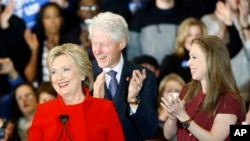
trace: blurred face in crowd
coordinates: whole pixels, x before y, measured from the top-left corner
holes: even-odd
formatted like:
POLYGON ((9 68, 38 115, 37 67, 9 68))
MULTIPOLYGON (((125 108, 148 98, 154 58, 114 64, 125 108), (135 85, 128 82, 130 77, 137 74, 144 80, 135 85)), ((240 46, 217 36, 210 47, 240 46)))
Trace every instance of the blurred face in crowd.
POLYGON ((82 19, 80 20, 89 19, 90 19, 94 17, 99 11, 99 6, 97 0, 80 0, 79 5, 77 12, 78 16, 82 19))
POLYGON ((180 83, 174 80, 170 80, 166 82, 164 86, 163 95, 163 96, 168 94, 169 93, 174 93, 172 92, 180 93, 183 87, 182 86, 180 83))
POLYGON ((93 29, 91 38, 92 46, 93 53, 98 63, 99 67, 104 68, 108 67, 110 68, 114 68, 119 62, 119 61, 123 47, 124 49, 125 47, 126 40, 120 42, 118 42, 112 39, 109 34, 107 34, 98 29, 93 29))
POLYGON ((189 32, 185 40, 185 48, 188 52, 190 49, 192 40, 201 36, 202 36, 203 32, 202 34, 202 30, 200 26, 198 25, 191 25, 189 29, 189 32))
POLYGON ((77 67, 70 58, 66 55, 59 55, 61 56, 57 56, 53 61, 50 68, 50 78, 53 86, 57 93, 63 97, 66 97, 74 95, 79 93, 82 91, 81 82, 81 77, 80 72, 79 72, 77 67))
POLYGON ((59 32, 62 22, 62 18, 60 14, 60 13, 57 8, 53 6, 51 6, 47 7, 44 11, 43 16, 43 23, 45 31, 45 33, 50 34, 57 34, 59 32))
POLYGON ((22 85, 20 86, 16 89, 15 96, 17 103, 18 106, 20 110, 23 114, 31 114, 36 111, 37 101, 36 97, 36 93, 34 92, 30 86, 26 85, 22 85))
POLYGON ((207 68, 206 62, 206 58, 204 53, 201 49, 200 45, 199 45, 195 43, 194 42, 191 46, 189 54, 189 58, 190 57, 187 64, 189 67, 191 72, 192 78, 192 79, 200 81, 205 81, 205 77, 207 68))
POLYGON ((47 92, 43 92, 39 94, 39 103, 43 103, 54 99, 56 98, 54 95, 47 92))

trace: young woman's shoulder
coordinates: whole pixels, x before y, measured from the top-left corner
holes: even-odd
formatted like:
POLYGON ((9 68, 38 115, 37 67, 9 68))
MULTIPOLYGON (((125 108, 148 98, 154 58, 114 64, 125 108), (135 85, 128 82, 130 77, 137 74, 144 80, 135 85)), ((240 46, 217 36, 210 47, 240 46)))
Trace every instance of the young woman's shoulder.
POLYGON ((226 92, 228 93, 225 93, 222 97, 221 96, 219 100, 217 112, 220 113, 224 113, 231 114, 240 115, 241 111, 241 105, 239 101, 230 93, 226 92))

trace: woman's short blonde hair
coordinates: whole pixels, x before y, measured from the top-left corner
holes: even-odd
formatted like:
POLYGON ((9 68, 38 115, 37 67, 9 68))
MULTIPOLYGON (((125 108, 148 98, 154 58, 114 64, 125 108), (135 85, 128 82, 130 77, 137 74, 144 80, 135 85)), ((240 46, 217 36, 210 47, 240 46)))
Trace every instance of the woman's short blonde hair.
POLYGON ((90 92, 91 91, 93 87, 94 77, 93 79, 92 65, 89 59, 89 57, 85 50, 78 45, 71 43, 67 43, 55 47, 50 50, 48 54, 46 65, 47 65, 48 70, 50 70, 52 63, 56 57, 61 56, 59 55, 64 55, 68 56, 77 67, 79 72, 81 76, 85 76, 85 80, 81 83, 84 83, 82 84, 89 88, 90 92))

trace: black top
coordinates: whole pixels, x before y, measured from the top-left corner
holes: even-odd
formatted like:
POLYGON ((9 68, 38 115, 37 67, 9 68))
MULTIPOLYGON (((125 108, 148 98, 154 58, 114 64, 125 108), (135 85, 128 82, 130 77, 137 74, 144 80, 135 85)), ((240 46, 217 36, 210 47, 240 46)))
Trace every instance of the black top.
MULTIPOLYGON (((24 31, 26 27, 24 21, 16 16, 12 15, 9 21, 10 27, 4 30, 0 28, 0 58, 4 58, 9 57, 13 61, 15 69, 19 72, 19 74, 23 76, 24 80, 25 79, 24 74, 24 69, 28 62, 31 53, 29 48, 25 41, 24 36, 23 38, 24 31)), ((7 75, 0 75, 0 94, 10 92, 12 88, 11 87, 7 80, 7 75)))

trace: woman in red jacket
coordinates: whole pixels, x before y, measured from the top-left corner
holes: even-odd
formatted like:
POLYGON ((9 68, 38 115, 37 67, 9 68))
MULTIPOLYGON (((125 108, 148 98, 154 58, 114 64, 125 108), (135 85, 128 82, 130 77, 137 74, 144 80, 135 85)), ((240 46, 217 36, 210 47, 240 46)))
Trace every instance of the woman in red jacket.
POLYGON ((103 99, 93 98, 88 91, 91 91, 93 86, 93 77, 91 64, 85 51, 75 44, 68 43, 60 46, 57 46, 50 50, 47 59, 47 66, 50 76, 50 80, 58 95, 56 99, 39 105, 28 133, 28 141, 38 141, 42 140, 51 141, 64 141, 68 140, 81 141, 123 141, 124 139, 121 125, 112 102, 103 99))

